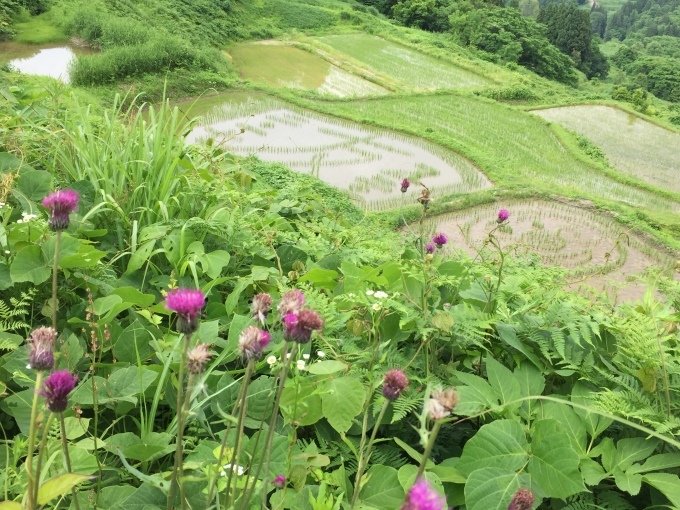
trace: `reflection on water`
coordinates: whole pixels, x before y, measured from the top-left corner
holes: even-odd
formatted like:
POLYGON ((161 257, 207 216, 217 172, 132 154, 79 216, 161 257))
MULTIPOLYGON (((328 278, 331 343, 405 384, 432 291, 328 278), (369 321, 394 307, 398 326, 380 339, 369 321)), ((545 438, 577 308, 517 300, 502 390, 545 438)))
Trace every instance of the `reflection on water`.
POLYGON ((68 46, 49 47, 37 45, 28 45, 10 41, 0 43, 0 60, 9 63, 10 67, 22 73, 51 77, 69 83, 68 68, 71 61, 79 54, 93 53, 93 50, 79 48, 75 49, 68 46))
POLYGON ((373 209, 382 209, 401 205, 403 199, 413 204, 420 189, 416 182, 425 183, 435 196, 451 193, 464 193, 491 186, 489 180, 468 161, 457 154, 425 141, 387 130, 370 128, 296 108, 277 100, 250 97, 231 100, 225 95, 224 102, 213 107, 190 135, 190 141, 201 141, 211 138, 237 154, 254 155, 265 161, 280 162, 297 171, 313 175, 332 185, 349 191, 353 198, 373 209), (415 184, 403 198, 398 184, 406 176, 415 184))

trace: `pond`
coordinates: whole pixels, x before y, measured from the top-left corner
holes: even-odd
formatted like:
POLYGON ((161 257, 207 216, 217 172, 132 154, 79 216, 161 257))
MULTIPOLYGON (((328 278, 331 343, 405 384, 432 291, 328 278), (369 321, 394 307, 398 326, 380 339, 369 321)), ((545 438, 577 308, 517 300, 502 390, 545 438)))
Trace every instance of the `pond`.
POLYGON ((431 189, 433 197, 456 193, 466 193, 491 186, 489 180, 470 162, 456 153, 420 139, 403 135, 389 130, 372 128, 298 108, 279 100, 262 95, 242 94, 225 94, 197 102, 191 107, 190 116, 202 115, 202 120, 189 136, 189 141, 196 142, 211 139, 238 155, 254 155, 265 161, 282 163, 296 171, 313 175, 327 183, 349 192, 358 205, 374 210, 391 208, 414 202, 422 189, 419 182, 431 189), (401 194, 399 182, 407 176, 414 184, 407 194, 401 194))
POLYGON ((52 77, 65 83, 69 83, 68 68, 71 61, 79 55, 94 53, 94 49, 75 47, 63 44, 57 45, 33 45, 17 43, 12 41, 0 42, 0 62, 8 63, 10 67, 21 73, 52 77))

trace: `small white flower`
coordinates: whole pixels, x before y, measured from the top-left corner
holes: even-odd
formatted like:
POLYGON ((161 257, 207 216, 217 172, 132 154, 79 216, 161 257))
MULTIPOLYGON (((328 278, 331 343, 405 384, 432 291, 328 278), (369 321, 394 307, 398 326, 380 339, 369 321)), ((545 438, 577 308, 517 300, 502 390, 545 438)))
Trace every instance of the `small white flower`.
POLYGON ((19 219, 18 221, 17 219, 17 224, 23 223, 24 221, 23 219, 19 219))
POLYGON ((31 365, 29 363, 28 365, 27 363, 26 368, 30 370, 31 369, 31 365))
POLYGON ((318 353, 316 353, 319 358, 322 358, 326 356, 325 352, 320 350, 318 351, 316 352, 318 353))
POLYGON ((366 295, 371 296, 373 296, 375 292, 376 291, 374 291, 370 289, 366 291, 366 295))
POLYGON ((310 358, 310 354, 305 353, 306 354, 303 354, 304 361, 305 360, 309 360, 310 358))
POLYGON ((231 469, 235 473, 240 476, 244 474, 244 470, 245 471, 243 467, 239 465, 233 465, 230 463, 223 465, 223 470, 221 471, 221 475, 226 477, 226 470, 231 469))
POLYGON ((381 305, 379 303, 375 303, 372 305, 372 309, 375 311, 379 311, 381 309, 381 305))
POLYGON ((384 299, 388 297, 388 294, 382 291, 378 291, 373 295, 378 299, 384 299))
POLYGON ((354 293, 350 293, 349 292, 348 297, 353 298, 355 297, 354 293))
POLYGON ((266 359, 267 363, 271 366, 275 364, 277 361, 277 357, 272 355, 273 356, 270 356, 266 359))
POLYGON ((9 254, 8 255, 11 253, 10 250, 5 250, 5 254, 9 254))
POLYGON ((287 359, 290 359, 292 355, 292 353, 287 353, 286 356, 287 359))
POLYGON ((0 202, 0 208, 3 208, 6 204, 5 202, 0 202))
POLYGON ((296 365, 298 370, 305 370, 305 368, 306 364, 304 360, 298 360, 296 365))

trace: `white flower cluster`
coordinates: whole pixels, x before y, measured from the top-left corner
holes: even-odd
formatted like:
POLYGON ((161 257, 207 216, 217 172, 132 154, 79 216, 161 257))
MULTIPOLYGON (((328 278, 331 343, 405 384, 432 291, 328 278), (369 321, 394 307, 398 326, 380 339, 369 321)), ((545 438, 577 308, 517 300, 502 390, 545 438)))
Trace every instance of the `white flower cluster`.
POLYGON ((370 289, 366 291, 366 295, 375 297, 377 299, 385 299, 389 297, 389 296, 386 292, 382 291, 374 291, 370 289))
POLYGON ((34 219, 35 219, 39 216, 35 214, 31 214, 24 212, 22 212, 22 219, 17 220, 17 223, 27 223, 34 219))
POLYGON ((226 470, 230 469, 235 473, 240 476, 244 474, 245 468, 239 465, 233 465, 230 463, 223 465, 221 472, 221 476, 226 476, 227 474, 226 470))

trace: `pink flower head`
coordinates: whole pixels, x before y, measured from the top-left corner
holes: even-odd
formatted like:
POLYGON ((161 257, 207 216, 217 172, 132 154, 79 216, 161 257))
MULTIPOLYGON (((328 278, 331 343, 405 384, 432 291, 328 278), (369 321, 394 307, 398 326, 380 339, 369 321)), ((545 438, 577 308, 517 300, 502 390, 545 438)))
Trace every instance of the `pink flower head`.
POLYGON ((434 245, 430 243, 427 243, 424 248, 426 253, 428 254, 432 254, 434 253, 436 249, 434 245))
POLYGON ((285 476, 281 475, 279 475, 274 478, 273 483, 276 489, 283 489, 286 485, 286 480, 285 476))
POLYGON ((271 308, 272 299, 270 295, 266 293, 260 293, 254 296, 251 309, 253 317, 256 317, 264 325, 267 316, 271 308))
POLYGON ((382 392, 383 396, 389 400, 396 400, 405 389, 407 388, 409 381, 407 377, 403 371, 399 369, 392 369, 385 374, 382 392))
POLYGON ((439 494, 436 490, 432 488, 425 478, 419 478, 409 491, 404 504, 400 510, 447 510, 446 499, 439 494))
POLYGON ((401 192, 403 193, 407 192, 407 191, 411 184, 411 182, 406 178, 405 177, 401 183, 401 192))
POLYGON ((440 248, 445 245, 448 241, 447 236, 443 233, 439 233, 434 236, 432 240, 435 245, 440 248))
POLYGON ((205 297, 202 291, 185 288, 179 288, 169 291, 166 297, 166 308, 178 314, 177 329, 179 333, 190 334, 194 332, 198 329, 199 321, 199 316, 203 307, 205 306, 205 297))
POLYGON ((68 228, 70 221, 69 215, 78 209, 79 194, 76 191, 69 189, 52 192, 42 200, 42 205, 50 211, 50 217, 48 223, 50 228, 55 231, 60 231, 68 228))
POLYGON ((53 355, 54 344, 57 337, 57 333, 52 327, 40 327, 32 332, 28 340, 29 350, 29 364, 31 368, 38 371, 49 370, 53 368, 54 364, 54 353, 53 355))
POLYGON ((520 487, 516 492, 513 497, 509 506, 508 505, 508 510, 531 510, 533 506, 534 502, 534 496, 532 492, 528 488, 520 487))
POLYGON ((289 313, 297 314, 301 311, 305 304, 305 298, 302 292, 298 288, 287 292, 282 295, 281 300, 277 308, 280 315, 283 319, 289 313))
POLYGON ((508 220, 510 214, 509 213, 506 209, 502 209, 498 212, 497 223, 503 223, 503 222, 508 220))
POLYGON ((313 331, 322 329, 324 324, 323 320, 318 313, 312 310, 303 310, 296 314, 289 313, 284 318, 284 338, 289 341, 294 341, 300 343, 305 343, 309 342, 313 331))
POLYGON ((48 409, 53 412, 63 412, 67 407, 68 403, 67 398, 69 393, 74 389, 78 382, 78 378, 67 370, 61 370, 51 373, 45 380, 40 395, 45 398, 48 409))
POLYGON ((254 326, 249 326, 243 330, 239 338, 239 350, 244 359, 249 360, 259 358, 266 346, 270 343, 271 337, 269 332, 261 330, 254 326))

